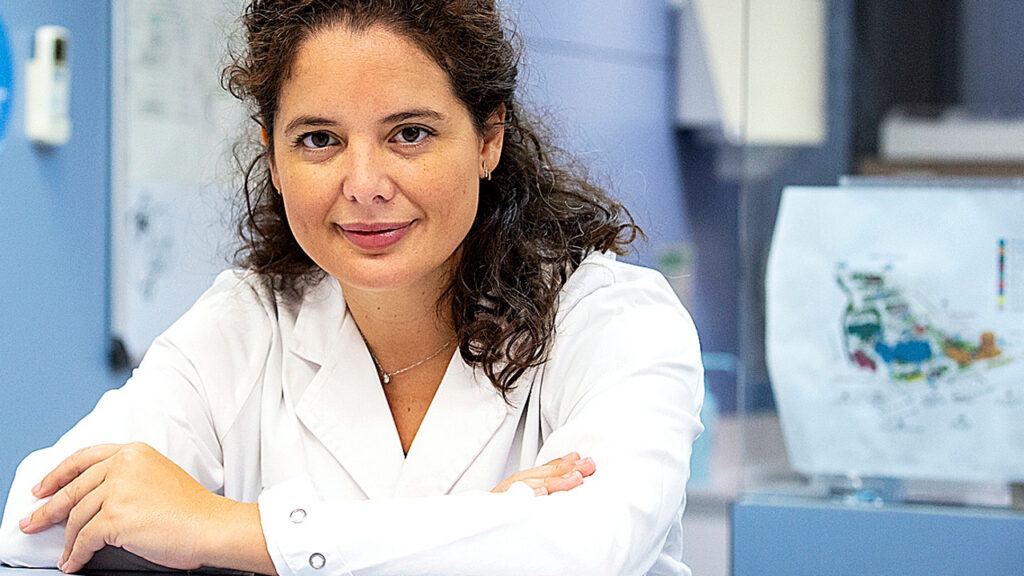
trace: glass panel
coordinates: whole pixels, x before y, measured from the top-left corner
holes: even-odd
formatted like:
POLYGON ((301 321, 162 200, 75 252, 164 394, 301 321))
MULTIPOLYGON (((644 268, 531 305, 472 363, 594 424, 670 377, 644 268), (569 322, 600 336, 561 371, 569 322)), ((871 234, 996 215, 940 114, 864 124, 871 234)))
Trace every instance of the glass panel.
MULTIPOLYGON (((862 501, 908 500, 1010 506, 1024 471, 963 466, 965 449, 980 462, 998 461, 997 447, 1015 432, 994 427, 987 443, 982 433, 945 431, 993 419, 992 405, 1017 401, 1014 390, 979 371, 1010 364, 1009 354, 999 355, 1015 334, 981 329, 962 317, 971 307, 935 292, 917 295, 946 269, 913 260, 913 239, 901 245, 898 234, 869 225, 834 234, 861 233, 882 247, 881 232, 896 240, 887 254, 849 255, 861 268, 837 260, 833 268, 820 270, 822 284, 772 284, 785 298, 765 298, 768 271, 812 265, 798 251, 779 267, 768 266, 777 217, 786 186, 821 187, 804 191, 822 210, 807 210, 803 227, 814 228, 836 202, 866 190, 837 221, 854 226, 861 214, 901 198, 918 212, 945 211, 968 189, 982 192, 966 202, 967 212, 993 212, 980 228, 996 234, 1004 219, 986 206, 1015 206, 1024 189, 1024 53, 1007 57, 1005 47, 1024 52, 1020 37, 1024 6, 1017 3, 907 3, 894 0, 744 0, 742 4, 741 109, 733 138, 726 126, 720 139, 683 136, 707 148, 716 165, 712 199, 727 197, 730 178, 736 183, 737 337, 718 339, 736 349, 736 395, 725 399, 718 429, 727 428, 732 407, 738 421, 739 491, 800 493, 862 501), (810 346, 803 335, 765 329, 779 309, 806 315, 833 304, 836 308, 828 337, 810 346), (786 382, 772 382, 779 366, 797 366, 806 358, 806 374, 786 382), (868 374, 880 377, 859 392, 843 391, 852 381, 868 374), (921 436, 909 443, 904 436, 912 422, 920 423, 921 436), (956 411, 932 409, 927 402, 945 402, 956 411), (926 282, 906 284, 908 268, 926 282), (965 374, 983 382, 965 391, 965 374), (895 338, 885 330, 899 329, 903 321, 907 333, 895 338), (936 320, 940 315, 959 316, 959 324, 936 320), (885 268, 901 258, 909 259, 903 268, 885 268), (899 474, 873 474, 872 462, 878 470, 900 470, 899 474), (797 353, 769 355, 772 346, 797 353), (863 401, 861 410, 837 405, 863 401), (787 300, 790 308, 767 308, 787 300), (783 348, 798 341, 804 348, 783 348)), ((982 258, 1002 282, 1004 251, 995 241, 982 258)), ((941 239, 961 210, 923 232, 941 239)), ((707 293, 712 282, 698 280, 698 295, 707 293)), ((999 421, 1023 420, 1024 400, 1016 414, 999 421)))

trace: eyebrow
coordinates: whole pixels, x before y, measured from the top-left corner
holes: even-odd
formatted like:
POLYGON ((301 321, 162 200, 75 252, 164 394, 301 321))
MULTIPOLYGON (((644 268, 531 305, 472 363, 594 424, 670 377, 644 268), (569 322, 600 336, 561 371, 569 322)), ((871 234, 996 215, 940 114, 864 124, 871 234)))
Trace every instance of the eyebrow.
POLYGON ((392 114, 384 118, 380 123, 387 124, 391 124, 405 121, 416 118, 432 119, 438 121, 443 121, 447 118, 441 113, 427 108, 420 108, 418 109, 413 109, 392 114))
MULTIPOLYGON (((426 108, 419 108, 399 112, 389 115, 381 120, 380 124, 391 124, 403 122, 412 119, 422 118, 440 121, 446 120, 446 116, 443 114, 434 110, 426 108)), ((312 115, 303 115, 295 118, 285 126, 285 133, 291 132, 299 127, 326 126, 336 125, 336 121, 324 117, 312 115)))
POLYGON ((336 123, 329 119, 322 117, 310 115, 303 115, 295 118, 285 126, 285 133, 290 132, 301 126, 326 126, 333 125, 336 123))

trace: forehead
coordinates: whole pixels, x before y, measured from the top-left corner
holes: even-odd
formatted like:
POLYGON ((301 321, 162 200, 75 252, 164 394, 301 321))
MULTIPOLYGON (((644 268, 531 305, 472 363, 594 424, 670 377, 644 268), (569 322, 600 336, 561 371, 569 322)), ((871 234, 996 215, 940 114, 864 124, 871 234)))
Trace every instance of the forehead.
POLYGON ((308 105, 351 104, 361 103, 365 106, 411 105, 410 98, 422 104, 447 105, 460 104, 452 91, 447 73, 413 41, 382 26, 372 26, 360 31, 345 25, 336 25, 315 32, 299 46, 289 75, 282 84, 280 99, 281 109, 300 103, 308 105))

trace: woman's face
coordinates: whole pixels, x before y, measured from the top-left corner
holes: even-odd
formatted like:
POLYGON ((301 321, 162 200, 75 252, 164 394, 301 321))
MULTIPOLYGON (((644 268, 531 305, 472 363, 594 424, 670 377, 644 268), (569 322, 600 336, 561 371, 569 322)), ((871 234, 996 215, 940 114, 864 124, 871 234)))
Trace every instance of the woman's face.
POLYGON ((408 288, 431 290, 444 285, 460 254, 459 248, 476 216, 480 177, 497 164, 503 138, 500 127, 484 138, 478 134, 468 111, 451 90, 447 74, 412 42, 379 26, 357 33, 344 26, 336 26, 315 34, 301 46, 289 77, 283 83, 273 130, 273 154, 270 164, 274 186, 281 192, 292 232, 305 252, 346 288, 380 291, 408 288))

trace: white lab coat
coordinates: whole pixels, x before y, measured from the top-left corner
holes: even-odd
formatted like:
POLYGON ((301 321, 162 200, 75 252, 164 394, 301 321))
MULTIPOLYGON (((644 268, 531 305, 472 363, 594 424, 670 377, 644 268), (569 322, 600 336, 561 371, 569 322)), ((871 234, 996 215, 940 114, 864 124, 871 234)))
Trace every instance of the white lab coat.
POLYGON ((560 297, 555 340, 547 366, 524 377, 506 404, 480 372, 472 370, 455 354, 406 458, 370 355, 346 307, 338 283, 328 277, 296 304, 286 304, 244 272, 224 272, 188 313, 156 341, 125 387, 104 394, 94 410, 51 447, 29 455, 18 469, 0 528, 0 560, 13 565, 54 566, 63 548, 62 526, 31 537, 21 534, 16 523, 40 504, 29 490, 62 459, 80 447, 106 442, 145 441, 177 463, 208 489, 240 501, 258 501, 267 546, 279 574, 309 576, 356 574, 393 575, 690 574, 682 560, 681 518, 692 442, 702 429, 697 415, 704 395, 698 339, 692 321, 660 274, 598 254, 590 256, 570 278, 560 297), (570 492, 537 497, 522 483, 503 495, 488 491, 515 471, 538 465, 574 450, 594 458, 598 472, 570 492))

